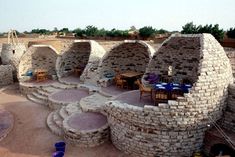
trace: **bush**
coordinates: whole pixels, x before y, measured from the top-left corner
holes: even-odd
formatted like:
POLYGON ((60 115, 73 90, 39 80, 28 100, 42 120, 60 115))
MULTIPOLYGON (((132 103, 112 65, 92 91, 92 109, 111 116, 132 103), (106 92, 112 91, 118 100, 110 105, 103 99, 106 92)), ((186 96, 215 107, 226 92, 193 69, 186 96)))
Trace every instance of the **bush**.
POLYGON ((127 37, 129 35, 127 30, 122 31, 124 30, 119 30, 113 29, 109 31, 107 31, 107 36, 112 37, 127 37))
POLYGON ((73 29, 73 33, 75 33, 75 37, 80 37, 84 36, 84 32, 85 34, 84 30, 83 30, 79 28, 78 28, 74 30, 73 29))
POLYGON ((150 26, 146 26, 139 29, 139 35, 142 37, 147 38, 152 36, 156 34, 156 30, 150 26))
POLYGON ((213 35, 218 41, 223 39, 224 35, 224 33, 223 29, 220 29, 218 24, 216 24, 213 26, 212 24, 203 26, 201 25, 197 26, 192 23, 194 22, 189 22, 191 23, 188 23, 182 27, 184 29, 180 32, 183 34, 194 34, 205 33, 209 33, 213 35))
POLYGON ((86 27, 85 30, 85 34, 88 36, 98 36, 99 32, 98 28, 94 26, 90 25, 86 27))
POLYGON ((227 31, 226 35, 227 33, 228 38, 235 38, 235 28, 231 28, 227 31))

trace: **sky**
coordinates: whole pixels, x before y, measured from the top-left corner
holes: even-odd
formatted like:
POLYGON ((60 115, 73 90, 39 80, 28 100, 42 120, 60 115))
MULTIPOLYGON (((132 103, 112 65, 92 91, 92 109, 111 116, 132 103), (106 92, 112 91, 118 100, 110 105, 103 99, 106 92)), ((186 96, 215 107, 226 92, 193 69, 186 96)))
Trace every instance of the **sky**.
POLYGON ((197 25, 215 24, 219 24, 219 26, 225 30, 235 26, 235 0, 0 0, 0 32, 5 32, 11 29, 15 29, 21 32, 26 31, 30 31, 37 28, 43 28, 53 30, 56 26, 59 30, 66 27, 72 30, 76 28, 84 28, 88 25, 93 25, 99 28, 112 29, 112 28, 123 29, 128 29, 132 26, 139 28, 146 26, 151 26, 157 29, 161 29, 162 28, 171 31, 178 31, 182 30, 182 26, 189 22, 192 22, 197 25))

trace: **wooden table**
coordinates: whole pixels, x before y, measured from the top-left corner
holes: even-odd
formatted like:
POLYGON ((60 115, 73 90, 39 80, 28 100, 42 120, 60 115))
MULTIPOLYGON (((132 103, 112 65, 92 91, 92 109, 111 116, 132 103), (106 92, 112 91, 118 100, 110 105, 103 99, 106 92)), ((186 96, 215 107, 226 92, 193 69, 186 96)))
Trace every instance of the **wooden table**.
POLYGON ((43 69, 37 69, 36 72, 36 80, 39 82, 47 80, 47 70, 43 69))
POLYGON ((122 77, 127 78, 136 78, 144 74, 142 73, 141 73, 133 71, 126 71, 128 72, 124 72, 120 74, 122 77))
POLYGON ((143 75, 143 73, 132 71, 126 71, 128 72, 124 72, 120 74, 122 78, 127 80, 129 86, 133 89, 134 89, 134 82, 143 75))

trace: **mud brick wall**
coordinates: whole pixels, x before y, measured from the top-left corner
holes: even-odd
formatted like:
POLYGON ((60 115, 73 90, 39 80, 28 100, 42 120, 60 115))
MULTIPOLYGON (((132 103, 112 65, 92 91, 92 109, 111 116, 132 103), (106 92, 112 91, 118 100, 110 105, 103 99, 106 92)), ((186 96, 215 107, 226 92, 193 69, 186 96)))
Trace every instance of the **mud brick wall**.
MULTIPOLYGON (((209 34, 200 34, 196 35, 173 35, 167 40, 162 45, 168 55, 172 54, 170 57, 177 53, 178 49, 175 50, 171 48, 183 46, 180 41, 188 44, 187 40, 194 43, 189 45, 197 49, 193 57, 199 59, 195 64, 194 71, 197 75, 195 75, 185 68, 187 73, 186 77, 190 77, 193 75, 192 79, 195 81, 192 88, 188 94, 184 94, 184 97, 178 97, 176 101, 170 100, 166 103, 155 106, 144 106, 143 108, 116 101, 112 101, 106 104, 105 106, 111 130, 111 137, 114 144, 117 148, 128 153, 137 155, 138 156, 155 156, 168 157, 191 156, 193 152, 200 150, 202 148, 205 131, 208 129, 207 125, 212 123, 209 117, 216 121, 222 117, 223 110, 226 106, 226 101, 228 97, 228 85, 233 82, 232 70, 229 60, 221 46, 213 36, 209 34), (166 46, 170 49, 169 51, 166 46)), ((159 52, 156 52, 146 71, 152 71, 161 72, 157 69, 164 69, 163 67, 155 68, 156 63, 164 58, 158 58, 159 52)), ((187 61, 189 48, 185 45, 185 50, 181 49, 185 54, 185 59, 183 58, 184 54, 173 61, 173 66, 180 61, 185 61, 185 66, 192 66, 192 63, 187 61)), ((168 64, 168 60, 162 60, 167 62, 160 65, 164 66, 168 64)), ((158 49, 161 53, 162 48, 158 49)))
POLYGON ((13 76, 12 71, 13 69, 11 65, 0 65, 0 86, 12 84, 13 82, 13 76))
POLYGON ((153 48, 144 42, 138 41, 126 41, 122 43, 121 43, 114 47, 105 55, 99 68, 100 68, 100 73, 102 78, 102 74, 112 71, 117 68, 121 70, 121 71, 125 71, 130 70, 144 73, 149 62, 151 57, 151 55, 154 51, 153 48))
POLYGON ((19 69, 18 78, 21 79, 26 72, 30 70, 31 70, 34 72, 38 69, 45 69, 48 71, 48 75, 50 76, 52 75, 56 75, 56 70, 55 68, 57 56, 56 50, 50 46, 44 45, 32 45, 22 57, 19 65, 19 69))

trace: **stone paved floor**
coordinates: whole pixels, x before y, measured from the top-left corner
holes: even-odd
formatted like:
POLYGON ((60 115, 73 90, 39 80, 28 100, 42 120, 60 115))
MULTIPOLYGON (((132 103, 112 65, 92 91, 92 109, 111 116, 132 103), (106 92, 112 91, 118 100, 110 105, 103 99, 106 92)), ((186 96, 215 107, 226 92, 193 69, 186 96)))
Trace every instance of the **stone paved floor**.
POLYGON ((72 75, 65 77, 59 79, 63 82, 66 82, 72 84, 76 84, 80 83, 80 81, 79 76, 72 75))
MULTIPOLYGON (((45 122, 47 116, 50 112, 48 108, 34 103, 21 96, 20 95, 17 88, 12 88, 5 90, 0 90, 0 107, 11 112, 14 116, 15 121, 13 130, 9 133, 7 137, 3 139, 0 143, 0 157, 50 157, 54 150, 53 144, 61 139, 52 133, 47 127, 45 122)), ((97 147, 91 148, 81 148, 70 145, 66 145, 66 151, 65 156, 68 157, 123 157, 129 157, 129 155, 126 155, 118 150, 113 146, 111 142, 107 142, 97 147)))
POLYGON ((51 99, 57 101, 57 102, 61 102, 68 103, 77 102, 81 100, 81 98, 85 97, 89 95, 88 92, 88 91, 80 89, 66 89, 68 90, 64 90, 54 93, 51 95, 50 96, 51 99))
POLYGON ((9 132, 10 132, 13 127, 14 121, 13 115, 9 112, 3 109, 0 109, 0 141, 6 137, 9 132))
POLYGON ((130 91, 130 89, 124 89, 114 86, 116 85, 112 85, 107 87, 103 87, 102 86, 101 91, 113 96, 116 96, 124 92, 130 91))
POLYGON ((38 82, 35 80, 31 81, 23 82, 20 83, 26 86, 46 86, 51 85, 56 82, 58 81, 52 80, 48 80, 40 82, 38 82))
POLYGON ((103 126, 107 123, 107 118, 103 115, 99 113, 85 112, 81 113, 76 113, 71 116, 68 121, 68 125, 72 128, 86 131, 89 130, 97 129, 102 127, 103 126))
POLYGON ((154 102, 152 101, 150 96, 142 97, 140 101, 140 94, 139 90, 135 90, 133 91, 127 92, 120 95, 115 99, 118 100, 122 102, 127 103, 131 105, 142 107, 145 105, 154 105, 154 102))

